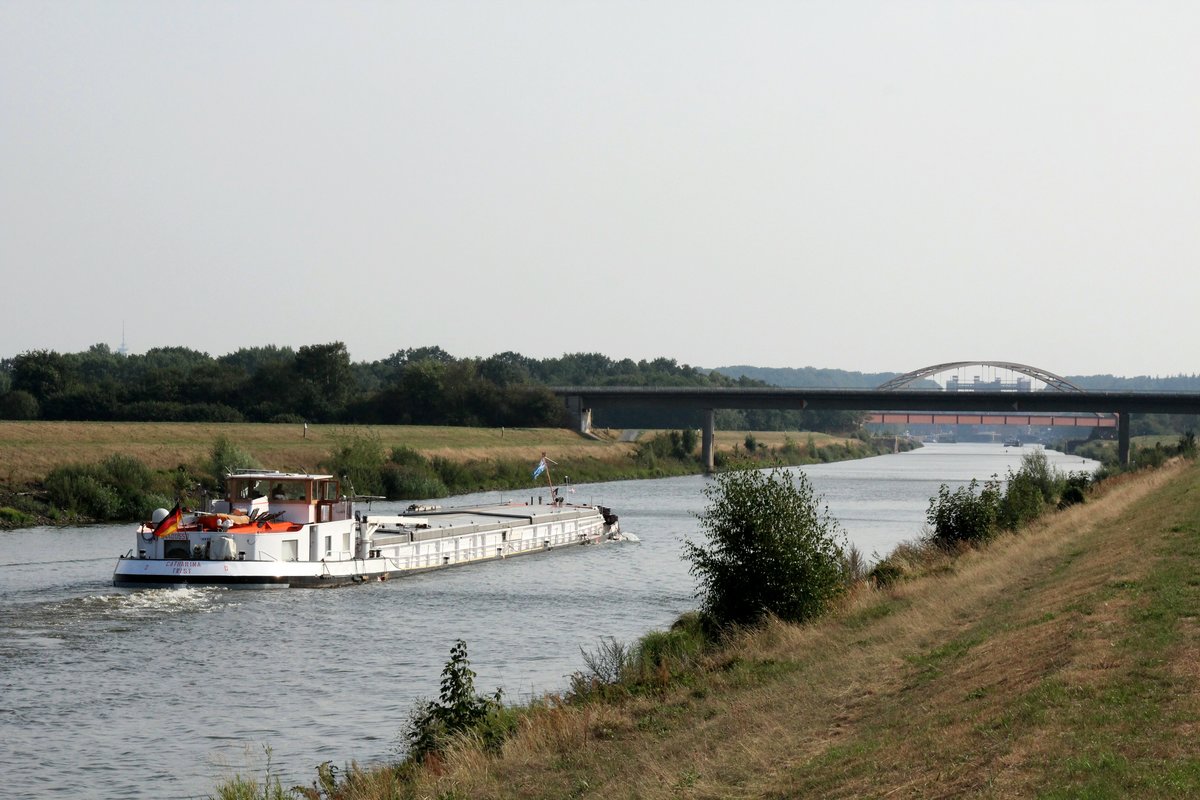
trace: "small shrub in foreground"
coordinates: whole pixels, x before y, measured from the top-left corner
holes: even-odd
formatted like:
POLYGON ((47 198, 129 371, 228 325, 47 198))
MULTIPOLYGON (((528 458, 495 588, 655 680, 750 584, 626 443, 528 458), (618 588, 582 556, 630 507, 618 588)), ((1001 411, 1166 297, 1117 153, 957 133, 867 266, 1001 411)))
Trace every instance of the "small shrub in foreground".
POLYGON ((261 784, 256 778, 238 774, 224 781, 219 787, 216 796, 210 796, 209 800, 290 800, 296 796, 292 792, 284 789, 278 776, 272 774, 272 749, 268 746, 264 746, 266 761, 265 775, 261 784))
POLYGON ((850 544, 844 552, 843 563, 843 573, 844 581, 849 585, 857 583, 866 579, 871 571, 869 563, 864 554, 855 545, 850 544))
POLYGON ((1077 486, 1067 486, 1063 491, 1057 506, 1060 511, 1073 505, 1084 503, 1086 498, 1082 489, 1077 486))
POLYGON ((490 695, 477 695, 474 689, 475 672, 470 669, 465 642, 460 639, 452 647, 451 656, 442 673, 440 698, 438 702, 430 701, 415 708, 406 735, 410 746, 409 757, 418 762, 430 755, 442 752, 452 738, 466 734, 475 734, 480 736, 485 749, 496 750, 515 725, 515 717, 502 714, 501 689, 490 695))
POLYGON ((688 613, 679 618, 668 631, 651 631, 641 638, 633 651, 625 678, 626 682, 635 682, 639 684, 651 684, 658 688, 664 687, 671 677, 692 667, 700 655, 706 651, 711 642, 700 614, 688 613))
POLYGON ((705 617, 695 611, 683 614, 667 631, 650 631, 631 647, 611 637, 603 638, 595 650, 580 649, 586 668, 571 675, 568 696, 572 701, 585 701, 637 694, 645 689, 660 690, 670 683, 673 678, 695 667, 701 657, 716 641, 705 617))
POLYGON ((904 570, 901 566, 893 561, 886 559, 875 564, 866 576, 877 588, 886 588, 899 582, 905 575, 904 570))

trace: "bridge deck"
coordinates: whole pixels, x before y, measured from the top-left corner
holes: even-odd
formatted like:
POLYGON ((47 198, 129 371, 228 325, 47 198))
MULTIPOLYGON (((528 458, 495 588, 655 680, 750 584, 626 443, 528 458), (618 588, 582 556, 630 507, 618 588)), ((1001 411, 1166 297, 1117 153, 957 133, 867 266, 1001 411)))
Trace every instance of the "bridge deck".
POLYGON ((908 390, 740 388, 641 387, 559 387, 551 390, 563 399, 582 430, 589 427, 593 408, 633 405, 675 409, 684 412, 701 412, 704 416, 702 441, 706 466, 713 469, 713 413, 714 409, 845 410, 873 412, 915 412, 929 415, 992 414, 1029 413, 1053 419, 1060 414, 1079 413, 1118 414, 1119 459, 1128 464, 1129 444, 1129 418, 1132 413, 1200 414, 1200 392, 1101 392, 1041 391, 1037 392, 908 390))

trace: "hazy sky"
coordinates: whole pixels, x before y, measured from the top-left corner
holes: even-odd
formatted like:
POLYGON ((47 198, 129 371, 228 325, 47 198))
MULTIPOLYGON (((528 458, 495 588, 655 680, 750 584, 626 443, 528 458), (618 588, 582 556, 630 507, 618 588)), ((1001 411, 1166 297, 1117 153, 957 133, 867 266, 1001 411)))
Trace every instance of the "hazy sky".
POLYGON ((537 358, 584 350, 637 359, 664 356, 695 365, 811 366, 902 371, 951 360, 1012 359, 1063 374, 1200 373, 1200 3, 1010 2, 612 2, 215 2, 0 0, 0 357, 40 347, 75 352, 100 341, 117 347, 124 322, 130 351, 177 344, 219 355, 248 345, 345 342, 355 360, 372 360, 406 347, 438 345, 459 357, 512 350, 537 358))

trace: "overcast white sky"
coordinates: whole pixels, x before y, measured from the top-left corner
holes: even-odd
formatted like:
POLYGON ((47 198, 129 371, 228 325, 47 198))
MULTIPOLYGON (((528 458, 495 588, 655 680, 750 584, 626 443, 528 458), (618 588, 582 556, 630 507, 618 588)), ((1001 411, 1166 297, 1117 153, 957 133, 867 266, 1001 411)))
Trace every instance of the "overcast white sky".
POLYGON ((355 360, 374 360, 402 348, 437 344, 456 356, 486 356, 509 349, 537 358, 584 350, 637 359, 664 356, 703 367, 732 364, 904 371, 953 360, 1012 359, 1063 374, 1199 373, 1200 245, 1200 3, 1010 2, 570 2, 157 2, 0 2, 0 357, 40 347, 75 352, 98 342, 119 345, 123 321, 131 351, 178 344, 218 355, 249 345, 345 342, 355 360))

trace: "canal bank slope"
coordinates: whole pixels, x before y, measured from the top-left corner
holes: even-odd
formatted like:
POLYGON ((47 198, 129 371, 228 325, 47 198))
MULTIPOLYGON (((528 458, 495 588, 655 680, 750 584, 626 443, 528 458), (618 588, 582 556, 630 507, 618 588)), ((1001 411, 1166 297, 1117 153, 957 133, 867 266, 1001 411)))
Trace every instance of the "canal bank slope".
MULTIPOLYGON (((377 441, 381 449, 409 448, 425 456, 463 463, 475 460, 514 460, 533 466, 544 453, 559 461, 629 462, 637 453, 639 444, 654 438, 660 431, 597 430, 593 436, 583 436, 563 428, 487 428, 452 426, 395 425, 370 426, 231 423, 12 421, 0 420, 0 481, 13 485, 39 480, 56 467, 71 463, 95 463, 114 454, 133 457, 153 470, 168 470, 205 461, 220 437, 253 455, 267 467, 315 470, 337 449, 362 437, 377 441)), ((781 450, 791 441, 806 448, 810 440, 817 451, 855 443, 857 439, 812 432, 773 432, 717 431, 717 451, 726 455, 745 450, 747 435, 761 448, 781 450)))
POLYGON ((497 756, 466 742, 400 790, 388 769, 364 776, 359 797, 586 798, 997 797, 1162 797, 1200 794, 1200 758, 1193 744, 1200 722, 1200 472, 1195 462, 1175 462, 1160 470, 1111 479, 1087 504, 1049 515, 1030 528, 887 590, 862 590, 835 615, 805 627, 778 624, 743 638, 684 678, 665 681, 660 691, 615 703, 568 706, 552 703, 528 716, 497 756))
MULTIPOLYGON (((354 491, 393 499, 420 500, 472 492, 524 488, 545 484, 530 477, 543 454, 552 460, 554 480, 574 484, 695 474, 703 470, 693 447, 680 431, 600 431, 588 437, 565 429, 426 426, 355 426, 225 423, 30 422, 0 421, 0 528, 128 520, 159 505, 168 508, 181 492, 185 504, 199 504, 196 486, 222 484, 214 453, 220 449, 227 468, 231 449, 238 452, 239 465, 350 475, 354 491)), ((793 465, 862 458, 913 446, 908 441, 889 439, 864 440, 809 432, 721 432, 717 439, 718 463, 751 459, 767 465, 777 461, 793 465)))

